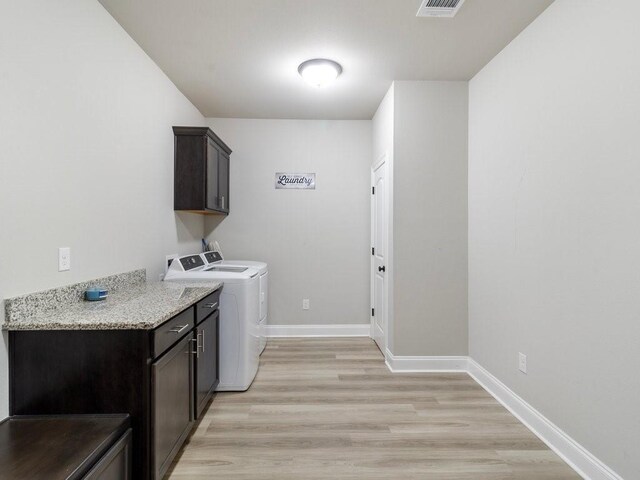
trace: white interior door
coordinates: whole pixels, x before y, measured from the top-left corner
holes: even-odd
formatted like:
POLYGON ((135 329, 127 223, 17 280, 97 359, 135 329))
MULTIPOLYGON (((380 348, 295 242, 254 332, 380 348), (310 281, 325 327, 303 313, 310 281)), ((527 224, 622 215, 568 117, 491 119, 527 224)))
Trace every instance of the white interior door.
POLYGON ((372 283, 371 287, 372 305, 371 336, 383 354, 386 348, 386 306, 387 284, 386 276, 387 256, 387 234, 388 222, 386 162, 384 156, 380 163, 373 169, 372 178, 372 252, 371 273, 372 283))

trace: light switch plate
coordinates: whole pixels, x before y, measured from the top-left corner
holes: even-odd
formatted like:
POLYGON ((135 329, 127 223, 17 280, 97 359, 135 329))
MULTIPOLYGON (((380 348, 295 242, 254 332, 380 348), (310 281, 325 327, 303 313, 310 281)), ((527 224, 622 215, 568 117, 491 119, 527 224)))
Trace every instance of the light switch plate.
POLYGON ((71 266, 71 252, 70 247, 59 247, 58 264, 58 268, 59 272, 66 271, 70 270, 71 266))

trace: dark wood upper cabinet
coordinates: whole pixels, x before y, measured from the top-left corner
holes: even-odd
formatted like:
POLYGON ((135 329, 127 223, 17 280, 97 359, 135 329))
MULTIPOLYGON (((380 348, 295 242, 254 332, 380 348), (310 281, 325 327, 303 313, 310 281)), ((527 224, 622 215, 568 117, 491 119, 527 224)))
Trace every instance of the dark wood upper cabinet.
POLYGON ((229 212, 229 166, 230 158, 228 154, 224 151, 219 153, 219 165, 218 170, 220 178, 227 179, 219 182, 219 189, 218 194, 221 202, 220 209, 224 212, 228 214, 229 212))
POLYGON ((205 214, 220 214, 225 215, 229 213, 229 163, 231 150, 209 127, 173 127, 175 137, 174 196, 174 211, 187 211, 205 214))

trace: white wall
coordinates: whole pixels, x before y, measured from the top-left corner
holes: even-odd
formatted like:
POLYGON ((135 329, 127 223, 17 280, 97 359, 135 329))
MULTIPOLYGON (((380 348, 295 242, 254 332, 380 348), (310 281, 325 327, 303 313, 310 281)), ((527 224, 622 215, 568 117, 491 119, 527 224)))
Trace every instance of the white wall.
POLYGON ((404 356, 466 355, 468 350, 467 321, 467 144, 468 86, 466 82, 396 81, 394 85, 394 152, 393 156, 394 184, 393 270, 394 326, 393 354, 404 356))
POLYGON ((389 158, 393 155, 394 141, 394 84, 392 84, 380 104, 372 120, 373 149, 372 162, 372 166, 378 163, 382 156, 386 154, 389 158))
MULTIPOLYGON (((0 18, 0 242, 0 299, 115 273, 145 267, 151 279, 156 279, 163 267, 163 255, 177 251, 185 253, 199 249, 204 223, 200 216, 173 213, 173 135, 170 127, 175 124, 202 125, 203 117, 96 1, 73 0, 59 1, 31 0, 19 2, 3 2, 0 18), (61 274, 57 270, 57 248, 68 245, 72 251, 72 270, 61 274)), ((0 419, 8 414, 6 335, 0 347, 0 419)))
POLYGON ((558 0, 470 82, 469 239, 470 356, 627 480, 640 478, 640 322, 638 317, 640 284, 640 87, 639 29, 640 5, 637 1, 558 0), (528 375, 517 372, 518 351, 528 355, 528 375))
POLYGON ((234 150, 231 157, 230 214, 227 218, 211 217, 206 220, 206 231, 209 238, 218 240, 226 258, 263 260, 270 264, 270 290, 269 323, 279 325, 332 324, 360 324, 369 322, 369 267, 370 207, 371 121, 259 120, 235 119, 208 119, 209 126, 234 150), (276 190, 274 186, 275 172, 316 173, 316 190, 276 190), (302 311, 302 298, 310 299, 310 310, 302 311))

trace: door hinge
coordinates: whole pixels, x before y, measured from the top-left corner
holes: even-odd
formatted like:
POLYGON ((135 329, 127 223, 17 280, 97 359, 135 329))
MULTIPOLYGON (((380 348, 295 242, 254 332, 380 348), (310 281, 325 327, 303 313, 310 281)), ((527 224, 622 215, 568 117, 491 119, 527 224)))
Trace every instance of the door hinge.
POLYGON ((373 246, 371 249, 371 254, 374 255, 375 255, 375 249, 373 246))
POLYGON ((375 316, 375 311, 373 307, 371 310, 371 316, 375 316))
POLYGON ((372 187, 372 195, 376 194, 375 193, 375 187, 372 187))

